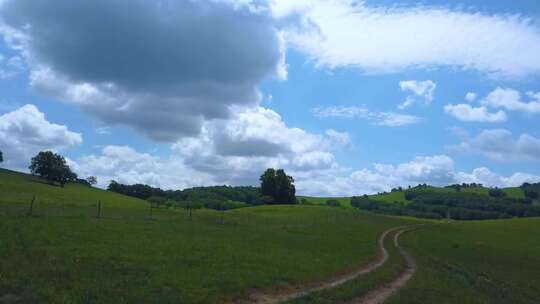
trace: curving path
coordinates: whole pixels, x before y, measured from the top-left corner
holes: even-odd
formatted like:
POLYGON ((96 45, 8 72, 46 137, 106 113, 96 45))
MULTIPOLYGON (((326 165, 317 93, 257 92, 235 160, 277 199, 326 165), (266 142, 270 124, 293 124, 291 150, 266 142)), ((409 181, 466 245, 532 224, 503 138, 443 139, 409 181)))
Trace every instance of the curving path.
POLYGON ((382 285, 363 296, 348 303, 350 304, 378 304, 382 303, 388 299, 394 293, 405 285, 413 276, 416 271, 416 263, 413 257, 402 248, 399 244, 399 238, 401 234, 410 230, 403 229, 397 232, 394 236, 394 244, 398 249, 400 253, 404 258, 406 262, 406 267, 395 280, 387 284, 382 285))
MULTIPOLYGON (((266 293, 260 292, 252 293, 246 301, 241 301, 237 303, 252 303, 263 304, 278 303, 302 297, 317 291, 334 287, 355 279, 360 276, 371 272, 382 266, 388 260, 388 252, 384 246, 385 239, 392 232, 399 231, 395 234, 394 241, 397 247, 398 246, 397 239, 402 232, 406 230, 405 227, 397 227, 386 230, 379 237, 378 242, 379 252, 376 259, 368 264, 352 272, 342 275, 333 277, 325 281, 310 285, 298 287, 293 289, 284 291, 277 293, 266 293)), ((403 254, 401 247, 398 247, 403 254)), ((363 302, 353 302, 356 303, 365 303, 363 302)), ((368 302, 371 303, 380 303, 378 302, 368 302)))

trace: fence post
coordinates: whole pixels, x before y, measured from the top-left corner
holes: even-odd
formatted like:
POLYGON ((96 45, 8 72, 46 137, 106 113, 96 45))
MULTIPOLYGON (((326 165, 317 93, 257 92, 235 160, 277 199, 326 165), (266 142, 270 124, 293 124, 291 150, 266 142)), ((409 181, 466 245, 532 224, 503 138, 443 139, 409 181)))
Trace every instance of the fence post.
POLYGON ((97 213, 97 218, 101 218, 101 214, 102 208, 101 201, 98 201, 97 210, 98 208, 97 213))
POLYGON ((35 194, 34 194, 30 203, 30 207, 28 211, 28 216, 32 216, 33 215, 33 211, 34 203, 36 198, 35 194))

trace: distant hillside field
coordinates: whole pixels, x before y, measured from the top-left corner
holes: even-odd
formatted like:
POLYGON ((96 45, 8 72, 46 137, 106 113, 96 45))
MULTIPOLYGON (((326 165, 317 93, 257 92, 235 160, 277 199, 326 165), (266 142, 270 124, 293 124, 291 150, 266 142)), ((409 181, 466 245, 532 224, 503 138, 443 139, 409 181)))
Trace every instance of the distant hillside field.
POLYGON ((107 207, 124 208, 148 208, 147 202, 134 198, 95 188, 73 183, 66 184, 64 188, 57 186, 52 186, 41 179, 37 177, 26 174, 0 168, 0 203, 21 203, 28 204, 32 199, 34 195, 38 202, 42 201, 47 204, 65 204, 81 206, 94 205, 101 201, 103 205, 107 207))
MULTIPOLYGON (((409 202, 405 198, 404 191, 393 191, 384 193, 369 195, 369 197, 375 200, 388 203, 395 203, 395 202, 407 204, 409 202)), ((304 198, 315 204, 323 204, 330 199, 336 199, 342 203, 342 205, 350 207, 350 201, 351 197, 320 197, 300 196, 299 199, 304 198)), ((524 194, 522 189, 518 187, 501 188, 501 190, 510 198, 524 198, 524 194)), ((483 187, 476 187, 472 188, 461 188, 462 192, 482 194, 483 195, 488 195, 489 188, 483 187)), ((457 192, 454 188, 432 187, 428 187, 427 189, 422 190, 428 192, 449 193, 453 193, 457 192)))
POLYGON ((301 196, 297 196, 298 200, 301 202, 302 199, 306 199, 310 204, 323 205, 329 200, 337 200, 344 207, 351 207, 350 202, 350 197, 319 197, 301 196))

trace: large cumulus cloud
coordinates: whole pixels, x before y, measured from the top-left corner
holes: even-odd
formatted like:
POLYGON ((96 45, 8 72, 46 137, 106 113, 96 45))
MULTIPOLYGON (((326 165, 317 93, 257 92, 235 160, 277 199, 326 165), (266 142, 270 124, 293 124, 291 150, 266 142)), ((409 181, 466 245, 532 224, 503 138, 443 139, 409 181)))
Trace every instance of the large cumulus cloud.
POLYGON ((12 168, 26 171, 31 158, 40 151, 45 150, 52 150, 57 151, 68 148, 77 146, 82 143, 82 138, 81 134, 70 131, 65 125, 61 125, 49 122, 36 106, 28 104, 6 114, 0 115, 0 151, 4 152, 5 166, 12 168))
POLYGON ((256 105, 259 99, 258 84, 267 77, 285 77, 284 52, 279 33, 265 8, 233 1, 148 1, 144 0, 124 1, 115 0, 77 1, 64 0, 46 1, 19 0, 2 3, 1 13, 3 33, 15 48, 21 50, 29 66, 32 87, 57 99, 78 104, 86 111, 109 123, 118 123, 128 125, 157 140, 172 141, 184 136, 197 135, 204 120, 229 117, 231 105, 256 105))

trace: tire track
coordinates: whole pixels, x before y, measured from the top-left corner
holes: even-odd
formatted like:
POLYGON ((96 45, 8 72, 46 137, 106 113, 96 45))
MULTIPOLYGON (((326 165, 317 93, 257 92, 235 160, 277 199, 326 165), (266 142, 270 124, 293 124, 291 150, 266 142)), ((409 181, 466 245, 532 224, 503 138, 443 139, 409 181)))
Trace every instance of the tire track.
POLYGON ((397 232, 394 236, 394 244, 407 263, 405 268, 396 279, 389 283, 380 286, 361 297, 348 303, 351 304, 379 304, 385 301, 398 290, 405 286, 408 281, 414 276, 417 267, 414 258, 399 245, 399 238, 402 233, 412 231, 404 229, 397 232))
MULTIPOLYGON (((314 292, 338 286, 375 270, 382 266, 388 259, 389 255, 387 250, 384 246, 384 241, 389 234, 397 231, 396 236, 402 232, 403 232, 405 227, 394 227, 383 232, 378 239, 378 243, 379 251, 376 259, 368 264, 352 272, 346 274, 333 277, 330 279, 310 285, 306 285, 289 290, 276 293, 255 292, 250 295, 247 300, 236 302, 237 303, 248 303, 265 304, 278 303, 306 296, 314 292)), ((396 238, 393 239, 397 242, 396 238)))

